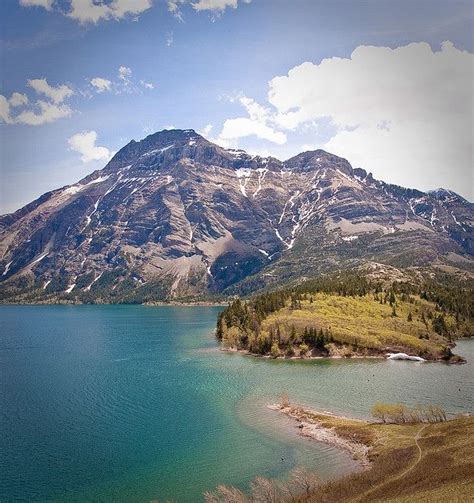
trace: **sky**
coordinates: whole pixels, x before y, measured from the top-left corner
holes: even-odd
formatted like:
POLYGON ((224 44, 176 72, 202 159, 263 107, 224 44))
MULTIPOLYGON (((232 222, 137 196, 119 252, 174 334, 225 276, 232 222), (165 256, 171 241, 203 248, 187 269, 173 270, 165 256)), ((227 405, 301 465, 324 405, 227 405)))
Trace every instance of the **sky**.
POLYGON ((284 160, 302 151, 321 148, 348 159, 354 167, 362 167, 384 181, 423 190, 445 187, 473 201, 473 133, 474 1, 396 0, 4 0, 0 1, 0 214, 12 212, 48 191, 77 181, 92 171, 103 167, 113 154, 132 139, 139 140, 159 130, 172 128, 193 129, 226 148, 242 148, 253 154, 271 155, 284 160))

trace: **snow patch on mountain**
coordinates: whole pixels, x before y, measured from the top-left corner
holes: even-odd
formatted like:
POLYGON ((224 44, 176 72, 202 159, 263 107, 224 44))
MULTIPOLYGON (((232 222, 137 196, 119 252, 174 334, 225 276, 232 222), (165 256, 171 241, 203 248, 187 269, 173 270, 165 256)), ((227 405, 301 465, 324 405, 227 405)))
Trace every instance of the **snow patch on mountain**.
POLYGON ((239 185, 241 192, 244 197, 248 197, 246 191, 246 187, 249 180, 252 174, 252 170, 248 168, 240 168, 236 170, 236 175, 238 179, 239 185))

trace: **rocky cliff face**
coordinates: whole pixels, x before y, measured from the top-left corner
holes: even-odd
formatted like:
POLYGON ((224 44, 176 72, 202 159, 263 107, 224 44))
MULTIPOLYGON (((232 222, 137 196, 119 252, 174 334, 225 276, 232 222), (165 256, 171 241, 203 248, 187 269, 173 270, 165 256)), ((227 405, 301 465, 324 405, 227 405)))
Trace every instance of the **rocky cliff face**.
POLYGON ((105 168, 93 173, 77 183, 48 193, 13 214, 0 217, 0 285, 2 300, 29 301, 138 302, 173 298, 202 297, 217 293, 244 293, 337 269, 385 264, 399 269, 436 267, 449 271, 471 271, 473 264, 473 205, 454 193, 442 189, 428 193, 385 184, 360 169, 355 169, 345 160, 320 150, 300 154, 284 162, 271 157, 251 156, 240 150, 227 150, 209 142, 192 130, 172 130, 156 133, 139 142, 132 141, 118 152, 105 168))

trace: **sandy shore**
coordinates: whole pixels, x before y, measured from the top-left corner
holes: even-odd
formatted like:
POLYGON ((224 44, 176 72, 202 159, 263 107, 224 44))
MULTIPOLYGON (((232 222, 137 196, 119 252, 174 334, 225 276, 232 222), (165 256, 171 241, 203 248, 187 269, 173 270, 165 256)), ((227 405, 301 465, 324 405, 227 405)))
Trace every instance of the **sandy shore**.
POLYGON ((334 428, 328 428, 324 426, 315 418, 316 415, 342 419, 348 419, 326 412, 321 412, 297 406, 283 406, 278 404, 268 405, 269 409, 280 412, 296 420, 300 435, 344 450, 350 453, 354 459, 358 461, 364 466, 370 466, 369 456, 368 458, 369 446, 340 436, 335 432, 334 428))

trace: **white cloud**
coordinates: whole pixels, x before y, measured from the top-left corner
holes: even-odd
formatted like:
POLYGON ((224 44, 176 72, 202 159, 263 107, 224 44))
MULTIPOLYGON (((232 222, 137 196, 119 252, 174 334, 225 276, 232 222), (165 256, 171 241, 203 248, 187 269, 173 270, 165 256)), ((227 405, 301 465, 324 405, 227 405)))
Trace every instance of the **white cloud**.
POLYGON ((179 4, 184 2, 186 0, 169 0, 167 4, 168 8, 168 11, 180 21, 184 21, 183 20, 182 14, 179 7, 179 4))
POLYGON ((128 76, 129 78, 132 74, 132 70, 128 67, 122 66, 120 66, 118 71, 118 75, 119 79, 124 80, 128 80, 128 76))
POLYGON ((218 138, 227 142, 250 136, 254 136, 281 145, 287 142, 287 137, 283 132, 275 130, 274 123, 274 119, 271 111, 257 103, 252 99, 244 96, 237 99, 246 110, 249 117, 242 117, 231 119, 227 119, 224 123, 223 128, 218 138))
POLYGON ((145 80, 136 81, 132 77, 133 72, 131 68, 124 66, 119 66, 117 73, 117 78, 113 81, 105 78, 99 77, 94 78, 89 81, 90 83, 95 89, 98 94, 107 91, 112 91, 116 94, 129 93, 141 93, 142 91, 140 87, 150 90, 154 90, 154 84, 145 80))
MULTIPOLYGON (((23 124, 36 126, 52 122, 71 115, 74 111, 64 102, 75 94, 79 96, 90 96, 90 88, 86 91, 79 90, 75 93, 72 88, 64 84, 56 86, 50 85, 46 79, 29 79, 26 84, 38 94, 46 97, 48 99, 37 99, 31 102, 27 95, 19 92, 13 92, 9 99, 0 95, 0 121, 7 124, 23 124)), ((89 84, 99 93, 106 91, 112 91, 117 94, 126 93, 141 93, 142 89, 131 77, 133 72, 129 67, 121 66, 118 70, 118 77, 114 82, 100 76, 89 80, 89 84)), ((153 84, 142 79, 139 84, 146 89, 154 89, 153 84)))
POLYGON ((9 102, 10 106, 15 107, 16 107, 28 104, 29 100, 27 96, 27 95, 21 93, 15 92, 10 96, 9 102))
POLYGON ((34 106, 34 108, 29 110, 25 110, 16 116, 13 120, 16 123, 36 126, 56 121, 57 120, 68 116, 72 114, 72 111, 70 107, 66 105, 60 105, 48 102, 39 99, 34 106))
POLYGON ((472 198, 472 156, 473 108, 472 73, 474 54, 455 48, 451 42, 444 42, 439 50, 433 51, 427 43, 414 43, 394 49, 370 46, 358 46, 349 58, 332 58, 323 60, 320 64, 304 63, 291 69, 286 76, 276 77, 269 82, 269 101, 276 108, 275 123, 284 128, 297 130, 311 121, 331 120, 334 127, 334 136, 322 147, 332 152, 346 157, 355 165, 363 167, 391 182, 425 189, 444 185, 472 198))
POLYGON ((78 21, 82 24, 89 23, 97 23, 102 20, 119 20, 129 16, 135 17, 152 7, 152 0, 68 0, 64 4, 63 8, 53 0, 19 0, 20 5, 24 7, 29 7, 36 6, 45 8, 47 10, 54 10, 62 14, 78 21))
POLYGON ((28 81, 28 85, 35 90, 38 94, 42 94, 50 98, 53 102, 57 104, 63 102, 67 98, 73 95, 74 93, 72 89, 65 85, 60 85, 56 87, 49 85, 46 79, 33 79, 28 81))
POLYGON ((81 158, 82 162, 86 163, 91 161, 106 160, 110 159, 112 155, 108 148, 101 146, 96 146, 95 144, 97 140, 97 135, 96 131, 87 131, 73 135, 67 140, 71 150, 75 151, 81 154, 81 158))
POLYGON ((198 11, 206 10, 215 11, 224 11, 227 7, 236 9, 238 5, 237 0, 198 0, 195 2, 190 3, 194 9, 198 11))
POLYGON ((105 91, 110 91, 111 89, 112 83, 110 80, 98 77, 97 77, 90 80, 90 84, 96 89, 96 92, 101 93, 105 91))
MULTIPOLYGON (((63 2, 55 2, 55 0, 19 0, 19 4, 24 7, 42 7, 49 11, 53 10, 73 19, 82 24, 92 23, 96 24, 103 20, 120 20, 129 17, 136 19, 141 14, 153 6, 153 0, 63 0, 63 2)), ((181 21, 183 21, 180 5, 186 4, 191 6, 195 11, 208 11, 212 13, 212 19, 214 19, 223 13, 226 8, 237 8, 239 0, 167 0, 168 11, 181 21)), ((252 0, 242 0, 243 3, 250 3, 252 0)))
POLYGON ((211 132, 213 128, 213 126, 212 124, 208 124, 201 130, 197 132, 206 138, 209 138, 211 132))
POLYGON ((104 0, 71 0, 70 5, 70 9, 66 15, 82 23, 97 23, 101 20, 108 20, 112 19, 119 20, 127 16, 137 16, 152 7, 152 0, 113 0, 109 3, 104 0))
POLYGON ((66 117, 72 114, 72 110, 69 106, 62 104, 62 105, 40 100, 30 104, 27 99, 25 103, 26 96, 19 93, 13 93, 12 97, 9 102, 3 95, 0 95, 0 119, 7 124, 20 124, 36 126, 52 122, 61 118, 66 117), (10 105, 15 106, 24 106, 23 110, 15 116, 11 115, 10 105), (25 108, 26 104, 29 107, 25 108))
POLYGON ((167 47, 171 47, 173 45, 174 41, 174 36, 173 32, 172 32, 168 34, 166 40, 166 45, 167 47))
POLYGON ((12 119, 10 115, 10 106, 9 102, 5 96, 1 95, 0 96, 0 118, 3 122, 7 124, 11 124, 12 123, 12 119))
POLYGON ((0 96, 0 117, 1 121, 7 124, 22 124, 35 126, 53 122, 61 118, 72 115, 72 109, 67 105, 62 102, 75 93, 67 85, 60 85, 56 87, 49 85, 46 79, 30 79, 27 84, 37 93, 45 96, 50 100, 39 99, 32 103, 26 94, 17 92, 13 92, 9 100, 5 96, 0 96), (15 108, 16 115, 12 115, 12 108, 15 108))
POLYGON ((254 135, 262 139, 267 140, 280 145, 286 143, 286 136, 284 133, 276 131, 265 124, 253 121, 247 118, 237 118, 235 119, 229 119, 225 121, 222 132, 220 134, 220 138, 224 140, 232 140, 254 135))
POLYGON ((19 2, 21 6, 26 7, 42 7, 46 9, 47 10, 52 10, 53 4, 53 0, 20 0, 19 2))
POLYGON ((154 89, 154 85, 152 83, 144 81, 145 80, 140 80, 140 84, 147 89, 153 90, 154 89))
MULTIPOLYGON (((189 0, 168 0, 168 11, 181 21, 183 21, 183 17, 180 8, 181 5, 190 5, 196 11, 209 11, 212 15, 213 20, 218 17, 228 8, 236 9, 238 6, 238 0, 195 0, 197 1, 189 0)), ((252 0, 243 0, 243 3, 249 4, 252 0)))

